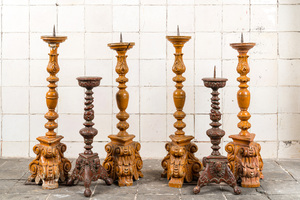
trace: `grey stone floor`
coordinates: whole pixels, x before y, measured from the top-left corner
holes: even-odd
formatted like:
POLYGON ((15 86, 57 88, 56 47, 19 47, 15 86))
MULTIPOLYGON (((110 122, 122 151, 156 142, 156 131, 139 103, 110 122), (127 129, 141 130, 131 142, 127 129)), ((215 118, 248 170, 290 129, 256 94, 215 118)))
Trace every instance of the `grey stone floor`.
POLYGON ((0 199, 14 199, 46 200, 61 199, 71 199, 73 200, 82 199, 125 200, 145 200, 149 199, 162 200, 174 199, 191 200, 202 200, 209 199, 232 200, 293 200, 300 199, 300 160, 281 160, 277 161, 271 160, 264 160, 264 172, 265 179, 261 181, 261 187, 257 188, 241 188, 243 194, 239 195, 234 195, 232 189, 224 184, 220 185, 211 185, 202 188, 200 193, 196 195, 193 194, 193 189, 197 182, 189 183, 185 183, 181 189, 172 188, 168 187, 168 183, 166 179, 160 177, 162 170, 160 164, 160 160, 144 160, 144 165, 143 169, 144 177, 137 181, 135 181, 133 186, 129 187, 119 187, 114 184, 110 186, 105 185, 104 181, 99 180, 91 185, 91 189, 93 193, 91 198, 85 198, 83 195, 84 188, 81 182, 77 186, 69 187, 61 185, 58 189, 52 190, 43 190, 40 185, 24 185, 29 173, 27 168, 31 159, 0 159, 0 199))

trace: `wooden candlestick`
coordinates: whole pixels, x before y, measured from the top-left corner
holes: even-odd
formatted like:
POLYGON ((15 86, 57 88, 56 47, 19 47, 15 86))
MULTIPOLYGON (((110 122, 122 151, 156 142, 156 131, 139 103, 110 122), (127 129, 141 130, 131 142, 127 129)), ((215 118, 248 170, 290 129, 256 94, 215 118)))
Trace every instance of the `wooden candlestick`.
POLYGON ((129 127, 129 124, 125 121, 129 118, 129 114, 125 111, 128 105, 129 95, 125 88, 127 88, 126 83, 128 80, 125 76, 129 70, 126 61, 126 54, 127 50, 132 48, 135 43, 128 43, 120 41, 120 43, 112 43, 108 44, 109 47, 117 52, 117 60, 116 71, 119 76, 116 80, 119 84, 118 86, 119 90, 116 95, 117 104, 120 111, 116 117, 121 121, 116 125, 120 132, 116 135, 110 135, 108 136, 112 141, 105 146, 106 153, 107 151, 107 156, 103 164, 109 175, 113 180, 118 180, 118 186, 131 186, 133 183, 133 179, 136 180, 143 176, 141 171, 143 164, 142 160, 139 154, 139 151, 141 147, 140 143, 133 141, 134 135, 130 134, 126 131, 129 127))
POLYGON ((203 78, 204 84, 207 87, 212 88, 211 109, 210 118, 213 122, 209 124, 213 127, 211 129, 207 130, 206 134, 210 137, 211 143, 214 145, 211 147, 213 151, 210 156, 203 158, 203 163, 205 170, 200 172, 200 176, 198 180, 197 185, 194 189, 195 194, 200 192, 201 187, 205 186, 210 183, 216 183, 220 184, 221 182, 225 182, 230 186, 234 188, 234 194, 240 194, 241 192, 237 185, 236 180, 233 174, 230 170, 228 166, 228 162, 227 157, 221 155, 219 151, 220 147, 219 145, 223 136, 225 135, 225 132, 218 127, 222 125, 218 121, 221 120, 221 114, 219 104, 219 99, 218 95, 219 95, 218 89, 225 87, 227 79, 223 78, 216 78, 215 74, 216 74, 214 69, 214 78, 203 78))
POLYGON ((197 146, 193 143, 191 141, 194 137, 190 135, 185 135, 183 129, 187 125, 182 121, 186 115, 183 111, 185 100, 185 95, 182 82, 186 81, 182 75, 185 71, 185 66, 182 59, 182 49, 185 43, 190 40, 191 36, 167 36, 166 38, 172 43, 176 50, 175 57, 175 61, 172 70, 176 75, 173 79, 174 82, 176 82, 176 89, 173 94, 173 97, 176 108, 174 115, 177 121, 173 124, 176 129, 175 135, 170 135, 172 142, 168 142, 165 147, 168 152, 167 156, 163 159, 161 164, 165 171, 162 173, 162 177, 167 177, 169 181, 169 186, 172 187, 181 188, 184 181, 190 182, 194 179, 196 179, 199 177, 199 173, 202 168, 202 163, 193 155, 198 150, 197 146))
POLYGON ((47 79, 50 83, 48 86, 49 90, 46 94, 46 103, 49 110, 45 115, 45 117, 48 121, 45 125, 48 131, 45 136, 38 137, 37 140, 41 143, 34 146, 33 149, 34 153, 37 154, 36 158, 29 164, 29 168, 32 176, 29 176, 28 181, 35 181, 37 185, 42 182, 42 189, 53 189, 58 188, 58 182, 64 182, 68 177, 68 173, 71 168, 71 164, 69 160, 65 158, 63 154, 67 149, 66 145, 59 142, 64 136, 58 135, 54 131, 58 126, 55 120, 59 117, 55 110, 57 104, 58 98, 58 94, 56 90, 56 82, 60 79, 55 75, 59 72, 58 57, 57 50, 60 43, 64 42, 68 38, 65 36, 55 36, 55 27, 53 36, 42 36, 41 39, 48 43, 50 48, 49 58, 49 62, 47 68, 50 75, 47 79))
POLYGON ((98 154, 91 151, 92 147, 93 139, 98 133, 97 129, 93 128, 94 123, 91 121, 94 119, 93 100, 93 93, 92 89, 100 85, 101 77, 78 77, 77 79, 80 86, 87 89, 85 93, 86 95, 85 99, 84 118, 86 121, 84 124, 85 128, 80 130, 80 134, 84 137, 84 141, 86 145, 84 146, 85 150, 84 153, 80 153, 78 158, 76 161, 76 165, 70 178, 66 184, 70 186, 78 183, 78 181, 84 181, 85 190, 83 194, 87 197, 91 197, 92 192, 90 189, 91 182, 100 179, 104 179, 107 185, 112 185, 113 181, 108 175, 108 174, 104 167, 100 164, 100 160, 98 154))
POLYGON ((260 153, 261 146, 258 143, 254 142, 255 134, 249 133, 248 129, 252 126, 248 121, 251 116, 248 110, 250 103, 250 91, 246 88, 248 88, 247 82, 251 80, 247 75, 250 70, 247 60, 249 56, 247 54, 248 51, 255 46, 255 43, 245 43, 244 44, 242 40, 241 43, 234 43, 230 44, 232 48, 236 49, 239 53, 238 57, 239 63, 238 61, 237 72, 241 75, 236 79, 240 82, 239 87, 240 89, 237 94, 238 105, 239 105, 241 111, 238 114, 238 118, 241 120, 238 124, 238 126, 241 130, 239 134, 235 135, 228 136, 233 139, 233 142, 228 143, 225 148, 228 154, 229 166, 238 181, 241 181, 241 187, 260 187, 260 178, 263 178, 262 170, 263 166, 263 162, 260 153))

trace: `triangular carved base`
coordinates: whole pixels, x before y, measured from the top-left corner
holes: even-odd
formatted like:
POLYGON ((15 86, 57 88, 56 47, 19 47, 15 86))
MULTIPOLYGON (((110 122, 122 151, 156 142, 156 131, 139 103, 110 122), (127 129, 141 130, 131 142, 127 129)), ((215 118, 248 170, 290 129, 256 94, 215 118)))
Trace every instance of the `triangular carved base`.
POLYGON ((235 177, 238 182, 240 181, 242 187, 252 188, 255 187, 260 187, 260 179, 263 179, 264 177, 262 173, 263 165, 263 161, 260 154, 261 147, 260 144, 253 141, 256 134, 250 134, 250 136, 248 137, 238 135, 234 135, 228 136, 233 139, 233 142, 228 143, 225 148, 226 152, 228 153, 227 157, 229 162, 229 166, 235 177))
POLYGON ((203 158, 203 164, 205 168, 205 170, 200 172, 200 176, 198 180, 197 185, 194 189, 194 193, 196 194, 200 192, 201 187, 205 186, 210 183, 215 183, 219 184, 222 182, 224 182, 234 189, 234 193, 236 194, 240 194, 241 192, 237 185, 236 180, 233 174, 230 170, 228 166, 228 161, 226 157, 224 156, 209 156, 203 158))
POLYGON ((103 164, 104 167, 107 171, 109 175, 114 181, 118 181, 118 186, 129 186, 133 185, 133 180, 137 180, 141 177, 143 177, 141 170, 143 166, 143 162, 139 154, 139 151, 141 147, 140 143, 131 140, 136 136, 130 135, 124 137, 120 137, 116 135, 110 135, 111 142, 106 145, 105 149, 107 153, 107 156, 103 164))
POLYGON ((168 142, 165 147, 168 152, 167 156, 163 159, 161 164, 164 169, 164 171, 161 176, 165 178, 166 177, 169 181, 169 187, 181 188, 184 181, 189 182, 199 179, 199 173, 203 167, 201 162, 193 155, 198 150, 197 146, 190 141, 194 138, 193 136, 179 135, 170 135, 172 142, 168 142))
POLYGON ((68 173, 71 168, 71 164, 69 160, 65 158, 63 154, 66 150, 67 146, 59 141, 64 137, 59 135, 58 136, 52 137, 42 136, 37 138, 38 141, 40 141, 40 144, 35 145, 33 148, 34 153, 38 156, 29 164, 29 167, 31 174, 28 178, 28 182, 34 182, 38 184, 42 183, 42 189, 53 189, 58 188, 58 183, 67 181, 68 177, 68 173))

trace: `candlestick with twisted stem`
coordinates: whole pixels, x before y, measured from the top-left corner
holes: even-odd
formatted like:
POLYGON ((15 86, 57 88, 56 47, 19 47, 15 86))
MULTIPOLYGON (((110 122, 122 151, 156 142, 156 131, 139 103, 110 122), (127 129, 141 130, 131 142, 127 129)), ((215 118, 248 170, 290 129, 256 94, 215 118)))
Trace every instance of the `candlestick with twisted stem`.
POLYGON ((185 100, 185 95, 182 82, 186 81, 182 75, 185 71, 185 66, 183 62, 182 55, 182 49, 185 43, 190 40, 191 36, 179 36, 179 28, 176 36, 167 36, 166 38, 172 43, 176 50, 175 57, 175 61, 172 70, 176 75, 173 79, 174 82, 176 82, 176 89, 173 94, 173 97, 176 108, 174 115, 177 121, 173 124, 176 129, 175 135, 170 135, 172 142, 168 142, 165 147, 168 152, 167 156, 163 159, 161 164, 165 171, 162 173, 162 177, 167 177, 169 181, 169 186, 172 187, 181 188, 184 181, 190 182, 194 179, 196 179, 199 177, 199 173, 202 168, 202 163, 193 155, 198 150, 197 146, 193 143, 191 141, 194 137, 190 135, 185 135, 183 129, 187 125, 182 121, 186 115, 183 111, 185 100))
POLYGON ((233 142, 228 143, 225 148, 228 153, 229 166, 238 181, 241 180, 241 187, 259 187, 260 185, 259 179, 263 177, 262 170, 263 166, 263 162, 260 155, 260 151, 261 147, 258 143, 254 142, 255 134, 249 133, 248 129, 252 126, 248 121, 251 116, 248 110, 250 103, 250 91, 246 88, 248 88, 247 82, 251 80, 247 75, 250 70, 247 60, 249 56, 247 54, 248 51, 255 46, 255 43, 244 43, 242 38, 240 43, 234 43, 230 44, 232 48, 236 49, 239 53, 238 57, 239 63, 238 61, 237 72, 241 75, 236 79, 240 82, 239 87, 240 89, 237 94, 238 105, 239 105, 241 111, 238 114, 238 118, 241 120, 238 124, 238 126, 241 130, 238 135, 230 135, 229 137, 233 139, 233 142))
POLYGON ((85 150, 84 153, 80 153, 79 157, 76 161, 76 165, 70 178, 66 184, 70 186, 78 183, 78 181, 84 181, 85 190, 83 194, 87 197, 91 196, 92 192, 91 193, 90 186, 92 181, 96 181, 99 179, 104 179, 107 185, 111 185, 113 181, 112 179, 108 177, 108 174, 104 168, 100 163, 99 157, 97 153, 93 153, 91 149, 93 148, 92 143, 93 143, 93 139, 98 133, 97 129, 93 128, 94 123, 91 121, 94 119, 93 100, 93 93, 92 89, 100 85, 101 77, 78 77, 77 79, 80 86, 87 89, 85 93, 86 95, 85 99, 84 118, 86 120, 84 124, 85 128, 80 129, 80 134, 84 137, 85 147, 84 145, 85 150))
POLYGON ((34 181, 38 184, 42 182, 42 189, 53 189, 58 188, 58 182, 64 182, 68 177, 68 173, 71 168, 71 164, 69 160, 65 158, 63 154, 66 150, 67 146, 59 141, 64 137, 58 134, 54 131, 58 126, 55 120, 59 117, 55 110, 57 104, 58 98, 58 94, 56 90, 56 82, 60 79, 55 75, 59 72, 58 57, 57 50, 60 44, 68 38, 65 36, 55 36, 55 26, 53 29, 53 36, 42 36, 41 39, 48 43, 50 48, 49 58, 49 62, 47 68, 50 75, 47 79, 50 83, 48 86, 49 90, 46 94, 46 101, 49 111, 45 114, 45 118, 49 121, 44 125, 48 130, 45 136, 38 137, 37 140, 41 143, 34 146, 33 149, 34 153, 38 155, 36 157, 29 165, 31 175, 28 179, 28 181, 34 181))
POLYGON ((204 84, 207 87, 212 88, 211 108, 210 118, 213 122, 209 124, 213 127, 211 129, 207 130, 207 134, 210 138, 213 145, 212 147, 213 150, 210 156, 203 158, 203 163, 205 170, 200 172, 200 176, 198 180, 197 185, 194 189, 195 194, 200 192, 201 187, 205 186, 209 183, 218 183, 225 182, 230 186, 234 188, 234 193, 239 194, 241 192, 237 186, 236 180, 234 176, 230 170, 228 166, 228 162, 227 157, 221 155, 219 151, 220 147, 219 145, 223 136, 226 134, 221 128, 220 130, 221 123, 218 121, 221 120, 221 114, 219 110, 219 102, 220 98, 218 97, 219 93, 217 89, 225 87, 227 79, 225 78, 216 78, 216 70, 214 70, 214 78, 203 78, 204 84))
POLYGON ((112 179, 118 181, 119 186, 131 186, 133 183, 133 179, 136 180, 143 176, 141 171, 143 164, 142 160, 139 154, 139 151, 141 147, 140 143, 133 141, 134 135, 130 134, 126 131, 129 127, 129 124, 125 121, 129 118, 129 114, 125 111, 128 105, 129 95, 125 88, 127 88, 126 83, 129 80, 125 77, 129 69, 126 62, 126 54, 127 50, 132 48, 135 43, 131 43, 123 42, 120 35, 120 43, 112 43, 108 44, 109 47, 117 52, 117 62, 116 71, 119 76, 116 80, 119 84, 118 86, 119 90, 116 95, 117 105, 120 111, 116 117, 120 120, 117 126, 120 132, 116 135, 110 135, 108 136, 112 141, 105 146, 106 153, 107 151, 107 156, 103 164, 109 175, 112 179))

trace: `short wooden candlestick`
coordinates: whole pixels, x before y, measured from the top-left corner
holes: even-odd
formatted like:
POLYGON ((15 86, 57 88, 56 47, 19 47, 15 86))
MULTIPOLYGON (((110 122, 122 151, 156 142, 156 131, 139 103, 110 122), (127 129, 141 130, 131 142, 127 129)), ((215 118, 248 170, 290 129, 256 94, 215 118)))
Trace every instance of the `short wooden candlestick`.
POLYGON ((58 94, 56 90, 56 82, 60 79, 55 75, 59 72, 58 57, 57 50, 60 43, 64 42, 68 38, 65 36, 42 36, 41 39, 48 43, 50 48, 49 58, 49 62, 47 68, 50 75, 47 79, 50 83, 48 86, 49 90, 46 94, 46 101, 49 111, 45 114, 45 118, 49 121, 44 125, 48 130, 45 136, 38 137, 37 140, 41 143, 34 146, 33 149, 34 153, 37 154, 36 158, 29 164, 29 168, 32 176, 29 176, 28 181, 35 181, 37 185, 42 182, 42 189, 53 189, 58 188, 58 182, 64 182, 68 177, 68 173, 71 168, 71 164, 69 160, 65 158, 63 154, 66 150, 66 145, 59 142, 64 136, 58 135, 54 131, 58 126, 55 120, 59 117, 55 110, 57 104, 58 98, 58 94))
POLYGON ((210 118, 213 122, 209 124, 213 127, 211 129, 207 130, 207 134, 210 138, 213 145, 212 147, 213 151, 210 156, 203 158, 203 163, 205 170, 200 172, 200 176, 198 180, 197 185, 194 189, 195 194, 200 192, 201 187, 205 186, 210 183, 216 183, 220 184, 221 182, 225 182, 230 186, 234 188, 234 194, 240 194, 241 192, 237 185, 236 180, 233 174, 230 170, 228 166, 228 162, 227 157, 221 155, 219 151, 220 147, 219 145, 223 136, 225 135, 225 132, 218 127, 222 125, 218 121, 221 120, 221 114, 219 104, 219 99, 218 95, 219 95, 218 89, 225 87, 227 79, 223 78, 203 78, 204 84, 207 87, 212 88, 213 92, 212 93, 211 103, 212 110, 211 108, 210 118))
POLYGON ((91 151, 92 147, 93 139, 98 133, 97 129, 93 128, 94 123, 91 121, 94 119, 93 100, 93 93, 92 89, 100 85, 101 77, 77 77, 80 86, 87 89, 85 93, 86 95, 85 99, 84 118, 86 121, 84 124, 85 128, 80 129, 80 134, 84 137, 84 141, 86 145, 84 146, 85 150, 84 153, 80 153, 78 158, 76 161, 76 165, 70 178, 66 184, 70 186, 78 183, 78 181, 84 181, 85 190, 83 194, 87 197, 91 197, 92 192, 90 189, 91 182, 100 179, 104 179, 107 185, 112 185, 113 181, 108 175, 108 174, 104 167, 100 164, 100 160, 98 154, 91 151))
POLYGON ((128 43, 122 42, 120 43, 114 43, 108 44, 109 47, 117 52, 117 60, 116 71, 119 76, 116 80, 119 84, 118 86, 119 90, 116 95, 117 104, 120 111, 116 117, 121 121, 116 125, 120 132, 116 135, 110 135, 108 136, 112 141, 105 146, 106 153, 107 151, 107 156, 103 164, 109 175, 113 180, 117 180, 119 186, 130 186, 133 184, 133 180, 137 180, 141 177, 144 177, 141 171, 143 164, 142 160, 139 154, 139 151, 141 147, 140 143, 133 141, 134 135, 130 134, 126 131, 129 127, 129 124, 125 121, 129 118, 129 114, 125 111, 128 105, 129 95, 125 88, 127 88, 126 83, 128 80, 125 76, 129 70, 128 66, 126 62, 126 54, 127 50, 132 48, 135 43, 128 43))
POLYGON ((186 182, 190 182, 194 179, 198 179, 200 170, 203 168, 202 163, 193 155, 198 150, 197 146, 193 143, 191 141, 194 137, 190 135, 185 135, 183 129, 187 125, 182 121, 186 115, 183 111, 185 100, 185 95, 182 82, 186 81, 182 75, 185 71, 185 66, 183 62, 182 55, 182 49, 185 43, 190 40, 191 36, 167 36, 166 38, 172 43, 176 50, 175 57, 175 61, 172 70, 176 75, 173 79, 174 82, 176 82, 176 89, 173 94, 173 97, 176 108, 174 115, 177 121, 173 124, 176 129, 175 135, 170 135, 172 142, 168 142, 165 147, 168 152, 167 156, 163 159, 161 164, 165 171, 162 173, 162 177, 168 177, 170 187, 181 188, 185 179, 186 182))
POLYGON ((239 134, 235 135, 228 136, 233 139, 233 142, 228 143, 225 148, 228 154, 229 166, 236 178, 241 184, 242 187, 260 187, 260 178, 263 178, 262 170, 263 166, 263 162, 260 153, 261 146, 258 143, 254 142, 255 134, 247 132, 251 125, 248 121, 251 116, 248 110, 250 103, 250 91, 246 88, 248 88, 247 82, 251 80, 247 75, 250 70, 247 60, 249 56, 247 54, 248 51, 255 46, 255 43, 232 43, 231 46, 239 52, 238 58, 239 62, 238 61, 237 72, 241 75, 236 79, 240 82, 239 87, 240 89, 237 94, 238 105, 239 105, 241 111, 238 114, 238 118, 241 120, 238 124, 238 126, 241 130, 239 134))

